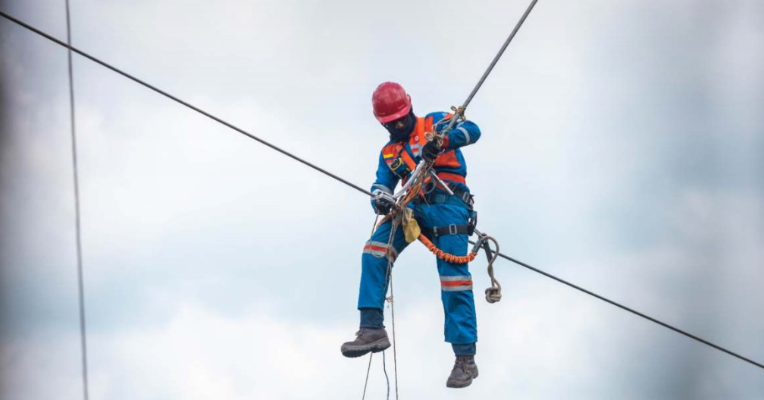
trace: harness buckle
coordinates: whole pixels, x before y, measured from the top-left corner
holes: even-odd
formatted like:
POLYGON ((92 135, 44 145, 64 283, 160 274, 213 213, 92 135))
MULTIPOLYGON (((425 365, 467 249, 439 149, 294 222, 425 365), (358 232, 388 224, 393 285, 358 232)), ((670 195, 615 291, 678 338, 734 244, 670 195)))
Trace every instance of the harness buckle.
POLYGON ((457 228, 456 224, 450 224, 448 227, 449 236, 450 235, 456 235, 457 233, 457 228))
POLYGON ((467 232, 468 236, 472 236, 475 231, 476 225, 477 225, 478 217, 477 211, 473 210, 468 221, 468 225, 467 232))
POLYGON ((463 194, 462 199, 467 205, 471 206, 474 204, 474 200, 472 195, 468 192, 465 191, 463 194))

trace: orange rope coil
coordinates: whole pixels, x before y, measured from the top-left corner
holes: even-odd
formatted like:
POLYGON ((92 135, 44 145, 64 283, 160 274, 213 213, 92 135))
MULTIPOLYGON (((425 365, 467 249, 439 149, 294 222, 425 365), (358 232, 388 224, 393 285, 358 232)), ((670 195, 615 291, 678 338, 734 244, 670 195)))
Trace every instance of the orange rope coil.
POLYGON ((418 236, 418 240, 423 243, 428 250, 429 250, 439 258, 448 262, 458 264, 465 264, 473 261, 477 255, 477 252, 470 253, 465 256, 458 256, 447 253, 440 249, 435 246, 423 233, 418 236))

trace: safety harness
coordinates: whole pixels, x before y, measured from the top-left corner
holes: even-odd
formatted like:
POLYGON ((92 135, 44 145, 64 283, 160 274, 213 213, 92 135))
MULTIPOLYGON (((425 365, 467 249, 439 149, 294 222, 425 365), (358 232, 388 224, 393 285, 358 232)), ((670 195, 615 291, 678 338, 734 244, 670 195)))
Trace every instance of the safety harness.
POLYGON ((494 276, 493 265, 499 253, 499 244, 494 238, 476 230, 477 220, 477 212, 473 210, 474 196, 457 185, 444 183, 443 179, 454 181, 465 184, 464 176, 445 172, 437 173, 432 168, 439 165, 438 159, 431 163, 421 162, 417 165, 413 157, 419 155, 421 149, 427 141, 436 140, 442 144, 446 133, 458 119, 464 120, 463 108, 451 107, 455 114, 450 114, 436 123, 419 119, 410 141, 411 154, 406 148, 405 142, 392 143, 383 149, 383 158, 393 173, 403 179, 404 187, 392 212, 379 224, 392 217, 394 225, 402 225, 408 243, 418 239, 429 250, 439 258, 448 262, 458 264, 465 264, 473 261, 482 248, 485 252, 488 262, 487 270, 491 281, 491 286, 485 290, 486 299, 490 304, 501 300, 501 286, 494 276), (454 224, 430 228, 420 228, 411 211, 406 207, 409 202, 414 203, 466 205, 470 214, 467 225, 454 224), (464 256, 458 256, 444 252, 435 245, 432 240, 442 236, 464 234, 471 235, 478 233, 478 238, 470 253, 464 256), (438 133, 438 125, 449 123, 442 133, 438 133), (490 241, 494 244, 495 249, 491 250, 490 241))
POLYGON ((451 224, 447 226, 428 228, 421 228, 422 233, 429 238, 436 238, 442 236, 462 234, 473 235, 477 224, 477 212, 473 210, 474 201, 474 197, 466 190, 460 188, 455 185, 448 185, 454 195, 450 195, 439 191, 434 191, 424 196, 424 202, 428 204, 449 204, 466 205, 469 212, 469 216, 468 223, 464 225, 456 224, 451 224))

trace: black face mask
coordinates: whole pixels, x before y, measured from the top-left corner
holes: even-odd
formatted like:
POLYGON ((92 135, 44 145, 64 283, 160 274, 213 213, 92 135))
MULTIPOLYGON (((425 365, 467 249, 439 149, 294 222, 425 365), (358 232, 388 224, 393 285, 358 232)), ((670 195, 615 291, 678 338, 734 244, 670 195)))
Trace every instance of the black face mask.
POLYGON ((416 122, 416 117, 414 114, 412 109, 406 117, 405 124, 402 129, 395 129, 393 123, 383 124, 390 134, 390 140, 394 142, 398 142, 406 140, 410 135, 414 129, 416 122))

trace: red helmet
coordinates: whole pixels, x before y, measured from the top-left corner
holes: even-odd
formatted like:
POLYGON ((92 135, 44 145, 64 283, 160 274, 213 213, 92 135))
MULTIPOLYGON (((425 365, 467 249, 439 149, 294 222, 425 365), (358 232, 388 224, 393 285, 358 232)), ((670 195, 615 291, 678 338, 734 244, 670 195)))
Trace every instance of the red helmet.
POLYGON ((405 116, 411 111, 411 98, 400 84, 392 82, 384 82, 377 87, 372 96, 373 112, 378 121, 383 124, 400 118, 405 116))

